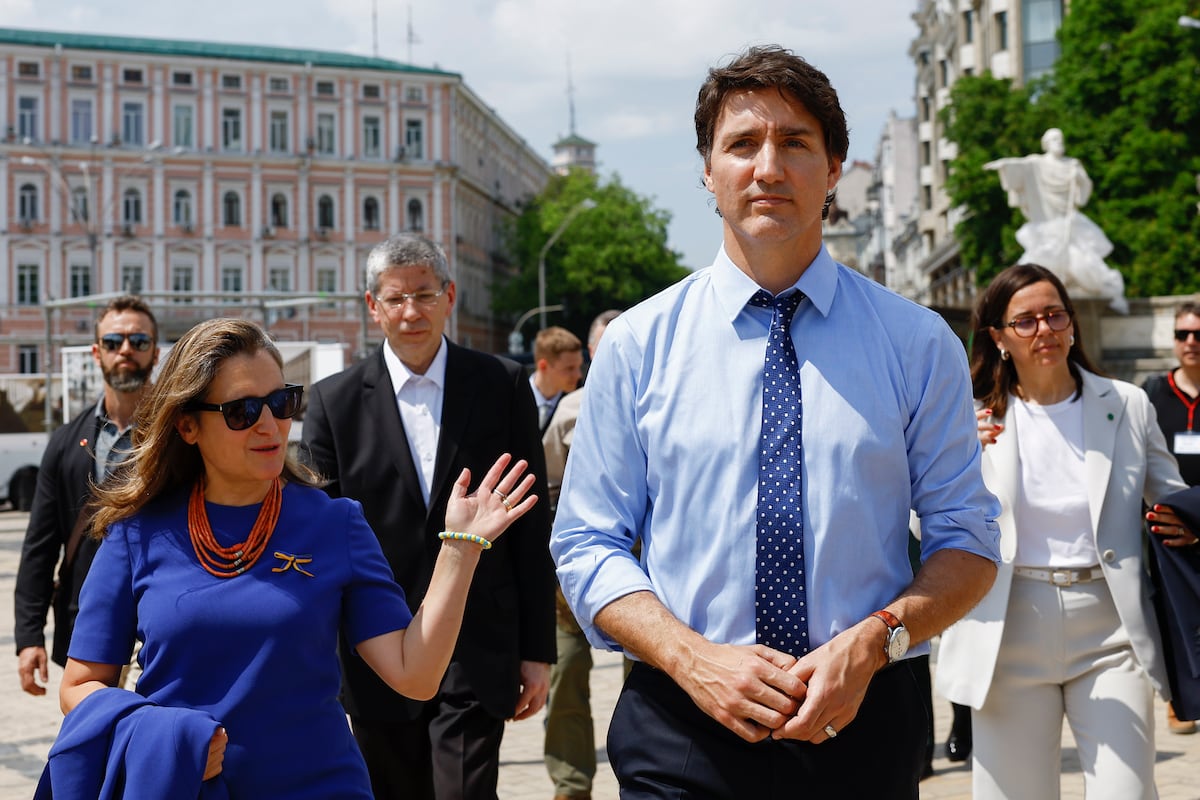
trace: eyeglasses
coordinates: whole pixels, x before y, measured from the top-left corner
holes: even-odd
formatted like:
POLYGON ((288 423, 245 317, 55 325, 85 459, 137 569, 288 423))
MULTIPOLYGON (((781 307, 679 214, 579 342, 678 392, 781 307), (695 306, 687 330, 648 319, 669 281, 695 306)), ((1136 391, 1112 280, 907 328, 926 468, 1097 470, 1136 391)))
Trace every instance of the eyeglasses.
POLYGON ((154 338, 144 333, 131 333, 127 334, 117 333, 110 333, 100 336, 99 343, 106 351, 114 352, 120 349, 125 341, 128 340, 132 348, 140 352, 144 352, 150 349, 154 343, 154 338))
POLYGON ((1040 322, 1044 320, 1051 331, 1058 332, 1065 330, 1070 324, 1072 316, 1068 310, 1056 310, 1043 314, 1020 317, 996 327, 1011 327, 1018 336, 1024 338, 1033 337, 1037 332, 1040 322))
POLYGON ((448 287, 448 282, 443 282, 440 289, 435 291, 430 290, 408 293, 399 293, 386 298, 376 296, 376 300, 386 311, 391 312, 401 309, 406 302, 411 300, 419 307, 428 308, 434 306, 440 297, 444 295, 448 287))
POLYGON ((227 427, 234 431, 244 430, 252 426, 259 420, 264 406, 269 408, 275 419, 279 420, 292 418, 299 412, 303 395, 303 386, 290 384, 263 397, 247 397, 220 404, 193 402, 185 410, 204 411, 218 411, 222 413, 227 427))
POLYGON ((1186 342, 1189 337, 1194 337, 1197 342, 1200 342, 1200 330, 1180 329, 1174 329, 1174 337, 1177 342, 1186 342))

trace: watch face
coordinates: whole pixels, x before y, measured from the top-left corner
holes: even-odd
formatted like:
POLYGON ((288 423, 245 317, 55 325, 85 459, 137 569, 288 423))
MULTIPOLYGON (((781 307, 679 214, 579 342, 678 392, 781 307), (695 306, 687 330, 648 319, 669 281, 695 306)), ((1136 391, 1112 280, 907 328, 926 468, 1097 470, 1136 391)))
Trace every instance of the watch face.
POLYGON ((887 650, 889 662, 894 662, 904 657, 908 651, 910 639, 908 631, 903 627, 899 627, 891 630, 887 644, 887 650))

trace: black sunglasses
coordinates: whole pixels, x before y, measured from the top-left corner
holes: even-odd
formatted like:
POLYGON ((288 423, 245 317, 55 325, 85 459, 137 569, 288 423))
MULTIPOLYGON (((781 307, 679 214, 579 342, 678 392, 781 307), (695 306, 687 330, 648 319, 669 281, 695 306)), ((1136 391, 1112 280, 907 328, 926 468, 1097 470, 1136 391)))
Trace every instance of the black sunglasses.
POLYGON ((259 420, 264 406, 270 408, 272 414, 276 420, 292 418, 299 412, 303 395, 303 386, 290 384, 283 388, 272 392, 264 397, 247 397, 220 404, 197 402, 190 403, 186 410, 205 411, 218 411, 222 413, 227 427, 234 431, 244 430, 252 426, 259 420))
POLYGON ((1177 342, 1186 342, 1190 336, 1195 337, 1198 342, 1200 342, 1200 330, 1182 329, 1174 329, 1174 337, 1177 342))
POLYGON ((127 334, 117 333, 109 333, 101 336, 99 340, 100 345, 107 351, 112 352, 119 350, 127 339, 136 351, 144 352, 150 349, 154 343, 154 338, 144 333, 131 333, 127 334))

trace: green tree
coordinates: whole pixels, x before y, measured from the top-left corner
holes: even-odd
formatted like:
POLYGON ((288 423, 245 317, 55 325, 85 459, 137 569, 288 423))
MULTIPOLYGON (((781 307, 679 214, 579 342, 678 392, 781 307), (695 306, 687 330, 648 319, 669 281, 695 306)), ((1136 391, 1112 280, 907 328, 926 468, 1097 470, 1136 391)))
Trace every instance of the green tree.
POLYGON ((988 76, 961 79, 952 87, 952 106, 945 111, 946 136, 959 147, 946 184, 952 202, 967 209, 966 219, 956 227, 964 263, 975 268, 979 285, 1021 254, 1013 234, 1023 221, 1018 209, 1008 209, 997 177, 981 167, 988 160, 1040 151, 1040 135, 1051 125, 1063 129, 1068 154, 1081 159, 1095 187, 1085 211, 1115 244, 1107 263, 1124 273, 1128 296, 1187 293, 1200 289, 1196 174, 1200 166, 1200 31, 1179 27, 1178 16, 1196 11, 1190 0, 1073 0, 1059 32, 1062 53, 1051 75, 1024 88, 988 76))
MULTIPOLYGON (((671 216, 623 185, 616 174, 606 181, 587 172, 573 171, 565 176, 556 176, 528 205, 507 231, 509 249, 520 268, 517 276, 493 288, 493 309, 514 319, 538 304, 538 258, 542 248, 565 218, 582 200, 591 199, 597 206, 578 215, 545 255, 547 304, 564 303, 565 311, 550 314, 550 323, 564 326, 584 339, 594 315, 609 308, 625 309, 684 277, 688 271, 680 263, 680 254, 667 247, 667 227, 671 216)), ((536 323, 532 322, 525 327, 526 340, 531 339, 536 323)))

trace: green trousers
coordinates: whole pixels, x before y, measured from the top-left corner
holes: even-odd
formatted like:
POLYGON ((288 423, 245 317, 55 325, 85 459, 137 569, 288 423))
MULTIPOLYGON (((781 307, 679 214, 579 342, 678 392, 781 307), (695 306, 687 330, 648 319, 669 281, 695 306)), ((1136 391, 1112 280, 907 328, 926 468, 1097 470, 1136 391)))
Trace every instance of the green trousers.
POLYGON ((590 700, 589 676, 593 663, 590 644, 573 618, 566 621, 560 611, 557 627, 557 661, 551 668, 544 748, 544 760, 556 795, 581 796, 590 794, 597 764, 590 700))

